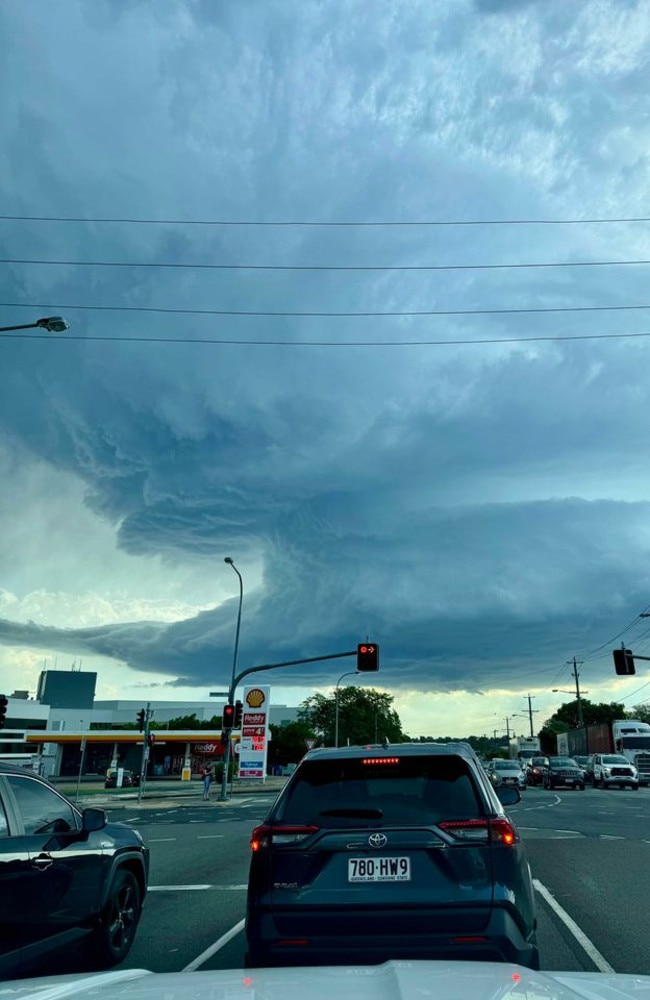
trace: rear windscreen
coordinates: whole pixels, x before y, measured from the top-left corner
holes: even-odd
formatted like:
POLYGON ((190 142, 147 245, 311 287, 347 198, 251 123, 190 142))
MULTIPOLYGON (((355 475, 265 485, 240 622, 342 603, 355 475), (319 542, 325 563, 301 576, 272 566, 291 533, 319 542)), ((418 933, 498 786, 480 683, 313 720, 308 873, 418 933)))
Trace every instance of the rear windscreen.
POLYGON ((447 819, 475 818, 484 815, 479 796, 466 763, 460 757, 431 755, 422 757, 368 758, 366 763, 360 759, 308 761, 301 764, 273 819, 296 824, 312 823, 321 827, 353 825, 361 821, 381 821, 404 825, 424 823, 428 825, 447 819))

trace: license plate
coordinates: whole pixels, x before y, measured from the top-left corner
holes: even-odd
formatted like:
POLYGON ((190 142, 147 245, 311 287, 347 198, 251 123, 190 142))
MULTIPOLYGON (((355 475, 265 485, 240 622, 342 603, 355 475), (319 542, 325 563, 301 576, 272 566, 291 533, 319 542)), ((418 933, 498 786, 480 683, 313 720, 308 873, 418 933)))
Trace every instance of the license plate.
POLYGON ((411 881, 411 874, 410 857, 368 857, 366 858, 348 858, 348 881, 352 883, 363 882, 378 882, 411 881))
POLYGON ((565 783, 571 785, 575 783, 574 779, 566 778, 565 781, 565 783))

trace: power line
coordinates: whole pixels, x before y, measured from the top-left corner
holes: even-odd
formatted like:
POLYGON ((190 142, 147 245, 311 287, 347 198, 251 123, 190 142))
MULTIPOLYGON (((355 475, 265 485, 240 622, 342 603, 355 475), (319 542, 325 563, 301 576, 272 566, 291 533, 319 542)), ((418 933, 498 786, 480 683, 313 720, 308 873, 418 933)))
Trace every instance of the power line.
POLYGON ((604 649, 621 636, 636 624, 639 622, 640 614, 637 614, 624 628, 608 640, 595 648, 586 652, 583 656, 584 660, 593 658, 594 655, 604 649))
MULTIPOLYGON (((459 309, 437 310, 372 310, 348 311, 255 310, 230 310, 126 306, 88 305, 52 303, 0 303, 0 308, 18 308, 79 310, 88 311, 145 313, 180 315, 200 315, 234 317, 293 318, 368 318, 415 317, 544 314, 643 311, 650 310, 650 304, 598 306, 579 306, 543 307, 459 309)), ((604 334, 595 336, 601 339, 640 336, 648 334, 604 334)), ((552 339, 582 339, 569 336, 552 339)), ((583 339, 592 339, 591 335, 583 339)))
MULTIPOLYGON (((146 343, 243 346, 292 347, 298 348, 307 347, 349 348, 356 347, 393 347, 397 348, 430 346, 449 347, 480 345, 510 344, 650 338, 650 332, 627 334, 603 334, 543 336, 503 338, 486 338, 451 340, 365 341, 339 341, 317 340, 304 341, 275 339, 271 340, 223 338, 159 337, 125 336, 114 335, 84 336, 72 334, 56 334, 52 335, 1 333, 0 339, 38 340, 57 341, 146 343)), ((164 312, 193 312, 180 310, 162 310, 164 312)), ((67 306, 63 308, 94 308, 67 306)))
POLYGON ((118 268, 181 269, 210 270, 229 270, 307 272, 423 272, 569 268, 628 266, 646 266, 650 264, 650 259, 507 263, 475 264, 372 265, 304 264, 267 264, 184 262, 99 261, 49 259, 0 258, 0 264, 118 268))
POLYGON ((465 220, 343 220, 330 221, 312 220, 232 220, 162 219, 123 217, 91 217, 0 215, 0 221, 73 223, 80 224, 114 224, 235 227, 302 227, 339 228, 354 227, 362 228, 383 227, 452 227, 475 226, 518 226, 537 225, 541 226, 603 224, 625 224, 650 222, 650 217, 588 218, 475 219, 465 220))

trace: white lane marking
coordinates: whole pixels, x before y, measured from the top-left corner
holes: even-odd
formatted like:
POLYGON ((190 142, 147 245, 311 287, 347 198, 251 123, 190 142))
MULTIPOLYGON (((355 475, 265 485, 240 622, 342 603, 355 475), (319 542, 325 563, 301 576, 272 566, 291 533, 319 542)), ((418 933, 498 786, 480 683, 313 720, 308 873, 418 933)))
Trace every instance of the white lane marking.
POLYGON ((234 884, 230 885, 214 884, 174 884, 172 885, 163 885, 149 886, 147 891, 179 891, 212 890, 235 891, 244 891, 248 888, 247 884, 234 884))
POLYGON ((209 884, 179 884, 177 885, 168 885, 148 886, 148 892, 157 891, 180 891, 207 890, 213 887, 209 884))
POLYGON ((136 816, 135 817, 131 817, 123 820, 121 821, 126 823, 129 822, 134 822, 139 820, 143 818, 144 817, 136 816))
POLYGON ((217 839, 222 838, 226 835, 221 835, 217 834, 215 835, 197 835, 197 839, 217 839))
POLYGON ((244 929, 246 920, 242 919, 215 942, 183 968, 182 972, 191 972, 195 971, 222 948, 234 937, 244 929))
POLYGON ((610 835, 600 834, 599 839, 619 840, 626 839, 622 836, 618 835, 610 835))
POLYGON ((168 842, 175 841, 178 839, 175 837, 169 837, 165 838, 149 838, 148 843, 168 842))
POLYGON ((550 892, 538 879, 534 878, 533 885, 536 890, 553 910, 576 939, 600 972, 615 973, 614 969, 601 954, 593 943, 557 901, 550 892))
POLYGON ((199 824, 207 822, 207 821, 199 819, 190 819, 189 822, 191 824, 199 824))

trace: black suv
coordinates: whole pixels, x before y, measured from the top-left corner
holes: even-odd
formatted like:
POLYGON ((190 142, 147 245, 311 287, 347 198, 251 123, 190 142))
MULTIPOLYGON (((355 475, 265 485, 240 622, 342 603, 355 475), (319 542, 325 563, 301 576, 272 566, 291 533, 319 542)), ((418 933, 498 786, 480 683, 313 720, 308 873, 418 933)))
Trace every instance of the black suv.
POLYGON ((530 870, 516 829, 502 808, 521 799, 516 787, 493 788, 471 746, 461 743, 417 744, 312 750, 303 759, 261 825, 252 832, 246 920, 247 966, 379 963, 389 959, 470 959, 514 962, 535 969, 539 968, 534 899, 530 870))
POLYGON ((551 756, 547 767, 544 772, 543 787, 548 789, 572 787, 585 791, 585 773, 573 758, 551 756))
POLYGON ((147 887, 149 853, 138 832, 118 823, 107 823, 104 811, 93 807, 80 811, 45 780, 28 770, 0 762, 0 977, 27 975, 30 963, 55 950, 67 948, 82 938, 91 969, 112 966, 125 958, 133 943, 147 887))

